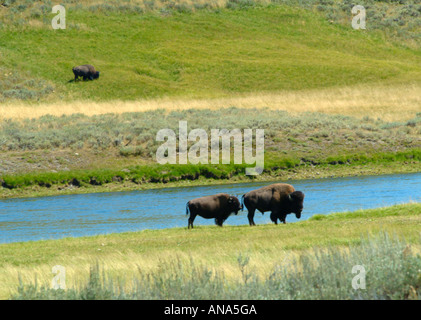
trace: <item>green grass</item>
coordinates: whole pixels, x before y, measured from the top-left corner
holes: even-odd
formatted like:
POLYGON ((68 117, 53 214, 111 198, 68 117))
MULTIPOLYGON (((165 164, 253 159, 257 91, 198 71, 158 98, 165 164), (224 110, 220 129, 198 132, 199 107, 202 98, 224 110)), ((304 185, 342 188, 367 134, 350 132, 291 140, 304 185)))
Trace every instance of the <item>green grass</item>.
POLYGON ((330 215, 313 215, 308 221, 318 221, 325 220, 326 222, 331 221, 337 221, 353 219, 380 219, 386 217, 396 217, 402 215, 417 215, 421 213, 421 208, 419 204, 414 204, 412 207, 403 205, 399 206, 383 207, 385 208, 370 210, 360 210, 329 214, 330 215))
MULTIPOLYGON (((290 6, 273 5, 244 10, 219 9, 164 15, 154 11, 142 14, 110 10, 106 11, 90 11, 83 8, 68 10, 67 15, 68 26, 66 30, 52 30, 48 24, 16 26, 5 24, 0 36, 2 47, 1 68, 22 74, 28 74, 37 81, 44 81, 54 88, 54 92, 39 99, 49 101, 83 99, 102 101, 117 99, 124 100, 158 97, 205 97, 226 96, 233 93, 307 89, 381 82, 401 83, 421 81, 421 57, 419 51, 390 43, 376 33, 354 31, 350 25, 332 24, 316 12, 290 6), (99 81, 79 83, 67 82, 74 77, 70 69, 74 66, 91 62, 101 73, 99 81)), ((46 13, 31 20, 48 20, 55 15, 46 13)))
MULTIPOLYGON (((75 187, 85 187, 106 185, 112 183, 119 183, 130 182, 136 185, 149 184, 164 184, 181 181, 190 181, 208 179, 217 181, 238 178, 246 179, 245 169, 252 166, 246 164, 216 165, 168 165, 151 164, 139 166, 133 166, 123 169, 72 170, 59 172, 36 172, 13 175, 1 175, 0 180, 1 186, 6 189, 22 189, 33 186, 49 188, 53 186, 73 185, 75 187)), ((407 151, 394 153, 382 153, 371 155, 363 154, 341 155, 336 157, 332 156, 318 161, 318 170, 329 169, 336 170, 329 165, 337 166, 338 170, 347 170, 352 172, 353 168, 371 164, 382 165, 393 164, 404 165, 407 160, 419 167, 421 159, 419 148, 407 151)), ((307 164, 299 159, 281 158, 272 155, 265 163, 264 176, 278 177, 284 171, 306 169, 307 164)), ((256 177, 250 175, 247 179, 255 179, 256 177)))
MULTIPOLYGON (((98 265, 113 282, 103 283, 105 289, 111 289, 106 285, 122 282, 127 294, 134 291, 132 279, 140 279, 148 274, 153 278, 159 275, 169 281, 166 289, 156 287, 150 282, 134 296, 148 298, 187 298, 192 292, 177 296, 180 286, 195 285, 190 272, 193 268, 203 276, 206 270, 212 273, 212 279, 205 283, 212 284, 216 273, 226 278, 221 289, 230 298, 247 298, 246 289, 243 296, 237 291, 230 296, 224 286, 228 284, 245 289, 244 276, 249 276, 250 282, 260 293, 270 280, 291 279, 280 273, 285 267, 303 281, 324 287, 323 291, 300 296, 298 290, 289 298, 336 298, 351 298, 335 290, 346 289, 342 285, 334 290, 330 285, 324 286, 325 278, 320 275, 308 278, 300 278, 301 267, 321 263, 339 277, 351 264, 364 264, 368 271, 367 285, 366 298, 373 299, 373 289, 387 286, 386 278, 393 274, 404 282, 391 291, 382 291, 386 298, 406 299, 413 290, 419 290, 419 270, 410 268, 410 274, 392 269, 408 261, 408 267, 416 261, 402 259, 413 257, 420 249, 421 204, 413 203, 389 207, 328 215, 324 218, 316 217, 306 221, 282 225, 263 224, 255 227, 243 226, 229 226, 229 222, 222 228, 214 226, 199 226, 193 229, 181 228, 122 233, 56 240, 0 244, 0 254, 3 258, 0 263, 1 297, 6 298, 17 294, 19 273, 22 284, 20 298, 42 297, 25 287, 38 278, 38 289, 51 283, 51 268, 55 265, 66 266, 66 285, 81 293, 88 279, 90 266, 98 265), (380 232, 400 237, 401 241, 383 239, 367 242, 367 238, 374 240, 380 232), (411 276, 411 281, 405 283, 405 275, 411 276), (352 259, 346 258, 349 249, 352 259), (150 297, 146 292, 155 292, 150 297), (390 263, 383 262, 391 258, 390 263)), ((277 291, 268 295, 273 298, 278 294, 278 299, 286 296, 277 291)), ((198 298, 204 298, 195 291, 198 298)), ((60 298, 49 292, 52 297, 60 298)))

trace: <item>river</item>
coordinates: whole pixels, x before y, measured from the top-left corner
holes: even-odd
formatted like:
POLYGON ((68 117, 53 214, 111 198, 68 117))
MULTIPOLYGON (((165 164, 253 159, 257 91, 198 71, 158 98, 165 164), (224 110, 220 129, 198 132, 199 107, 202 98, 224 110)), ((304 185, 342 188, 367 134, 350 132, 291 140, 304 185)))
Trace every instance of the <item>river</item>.
MULTIPOLYGON (((150 229, 157 229, 177 227, 187 227, 187 218, 185 211, 187 201, 199 197, 223 192, 240 196, 249 191, 274 182, 254 182, 235 184, 156 189, 152 190, 55 196, 35 198, 25 198, 0 200, 0 242, 5 243, 46 239, 54 239, 150 229)), ((286 181, 305 194, 304 209, 300 220, 305 220, 316 214, 325 214, 386 206, 412 201, 421 202, 421 173, 320 179, 286 181)), ((230 216, 224 225, 237 225, 248 224, 246 209, 235 216, 230 216)), ((261 214, 256 211, 255 218, 256 224, 270 223, 269 213, 261 214)), ((207 220, 198 216, 195 220, 195 226, 214 224, 214 220, 207 220)), ((287 223, 297 221, 294 214, 287 215, 287 223)))

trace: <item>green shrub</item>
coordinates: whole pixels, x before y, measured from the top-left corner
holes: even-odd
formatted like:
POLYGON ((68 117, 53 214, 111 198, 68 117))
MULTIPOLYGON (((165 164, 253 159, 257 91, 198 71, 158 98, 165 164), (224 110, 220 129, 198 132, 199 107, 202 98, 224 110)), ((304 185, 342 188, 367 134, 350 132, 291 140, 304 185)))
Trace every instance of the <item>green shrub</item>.
POLYGON ((249 258, 241 254, 237 257, 240 279, 227 281, 226 275, 205 265, 199 265, 192 259, 187 263, 180 260, 162 262, 156 270, 146 272, 140 269, 138 275, 132 279, 115 279, 101 270, 98 264, 92 267, 86 282, 75 287, 64 290, 55 290, 46 285, 32 284, 24 284, 21 279, 16 293, 12 295, 12 299, 75 299, 88 300, 120 299, 211 300, 246 300, 267 299, 271 300, 290 299, 323 300, 321 299, 338 300, 366 299, 375 300, 392 299, 396 300, 411 299, 421 299, 421 255, 412 253, 410 245, 397 238, 390 238, 386 233, 374 238, 361 239, 360 244, 350 246, 348 250, 337 247, 325 249, 314 248, 310 252, 302 254, 298 257, 287 257, 287 261, 275 266, 269 276, 263 277, 255 270, 249 268, 249 258), (354 289, 352 285, 355 275, 352 269, 356 266, 362 266, 365 271, 365 288, 354 289), (132 284, 131 289, 125 289, 124 285, 128 280, 132 284))
POLYGON ((13 100, 13 99, 20 100, 32 100, 39 99, 43 97, 47 96, 54 91, 54 87, 44 80, 34 79, 28 79, 29 75, 23 72, 11 71, 7 69, 0 67, 0 101, 13 100))

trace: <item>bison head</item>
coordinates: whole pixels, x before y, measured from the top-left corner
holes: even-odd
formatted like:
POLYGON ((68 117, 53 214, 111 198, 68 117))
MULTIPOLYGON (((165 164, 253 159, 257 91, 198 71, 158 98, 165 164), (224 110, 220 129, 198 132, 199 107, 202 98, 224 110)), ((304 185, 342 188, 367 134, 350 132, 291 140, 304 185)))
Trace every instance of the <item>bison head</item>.
POLYGON ((98 79, 100 74, 100 72, 99 71, 95 71, 97 72, 93 75, 93 79, 98 79))
POLYGON ((236 216, 238 213, 242 208, 240 202, 237 197, 233 196, 230 196, 228 200, 228 205, 232 213, 233 212, 234 212, 236 216))
POLYGON ((295 213, 297 219, 300 219, 301 217, 301 213, 303 209, 304 193, 300 191, 295 191, 288 195, 289 203, 289 208, 291 212, 295 213))

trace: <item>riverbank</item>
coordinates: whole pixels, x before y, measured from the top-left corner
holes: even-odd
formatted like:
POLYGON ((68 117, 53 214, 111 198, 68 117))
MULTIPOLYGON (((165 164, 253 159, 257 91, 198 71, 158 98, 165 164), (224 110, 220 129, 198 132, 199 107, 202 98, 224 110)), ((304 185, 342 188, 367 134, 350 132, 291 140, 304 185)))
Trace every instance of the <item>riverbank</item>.
MULTIPOLYGON (((263 224, 255 227, 227 225, 221 228, 214 226, 198 226, 193 229, 181 228, 132 232, 55 240, 35 241, 5 244, 0 245, 0 255, 3 259, 0 263, 0 298, 5 299, 16 293, 19 282, 18 275, 24 284, 33 283, 36 276, 38 285, 50 286, 52 278, 51 268, 57 264, 66 267, 66 283, 69 288, 86 281, 89 276, 90 267, 97 264, 112 278, 121 278, 130 287, 130 279, 140 273, 158 272, 163 265, 176 261, 180 267, 187 266, 193 261, 197 265, 204 265, 215 272, 223 272, 227 279, 240 279, 242 274, 238 263, 247 260, 247 270, 253 271, 259 276, 268 276, 277 264, 289 264, 292 258, 297 258, 304 254, 311 254, 315 248, 323 249, 334 248, 342 250, 350 246, 362 244, 364 237, 373 236, 386 232, 391 236, 404 237, 411 249, 412 255, 420 251, 419 242, 421 219, 421 203, 411 203, 382 208, 315 216, 308 220, 284 225, 263 224)), ((174 269, 165 271, 171 273, 174 269)))
POLYGON ((226 184, 265 181, 269 183, 277 181, 287 182, 291 180, 316 179, 341 177, 362 176, 393 174, 421 172, 421 162, 416 160, 408 161, 401 161, 378 163, 354 164, 332 164, 299 166, 287 169, 279 169, 257 176, 236 175, 228 178, 217 179, 200 176, 193 179, 177 179, 177 181, 155 182, 150 181, 141 183, 128 179, 111 179, 111 182, 102 184, 78 183, 78 185, 73 185, 70 181, 75 178, 70 179, 64 183, 59 183, 46 188, 46 183, 34 183, 28 186, 10 189, 4 187, 0 187, 0 199, 36 197, 109 192, 116 192, 165 188, 211 185, 219 185, 226 184))
MULTIPOLYGON (((282 180, 354 175, 419 172, 421 167, 421 138, 420 133, 421 113, 413 114, 413 119, 396 122, 391 122, 366 116, 358 118, 345 115, 314 112, 294 113, 280 110, 243 108, 233 107, 210 110, 201 109, 169 110, 158 110, 87 116, 82 114, 55 116, 44 116, 37 119, 9 120, 0 121, 0 139, 5 149, 0 155, 0 198, 95 192, 130 190, 161 187, 248 181, 253 178, 245 176, 245 169, 254 165, 240 164, 190 164, 159 165, 156 160, 156 152, 163 144, 156 140, 158 130, 164 127, 179 133, 179 121, 187 121, 189 130, 201 127, 209 135, 217 123, 220 130, 225 129, 229 130, 240 129, 264 130, 264 173, 254 179, 267 180, 282 180)), ((200 143, 207 143, 206 154, 210 155, 209 136, 200 143)), ((189 151, 197 141, 188 141, 187 146, 189 151)), ((232 152, 238 152, 237 147, 231 145, 232 152)))

